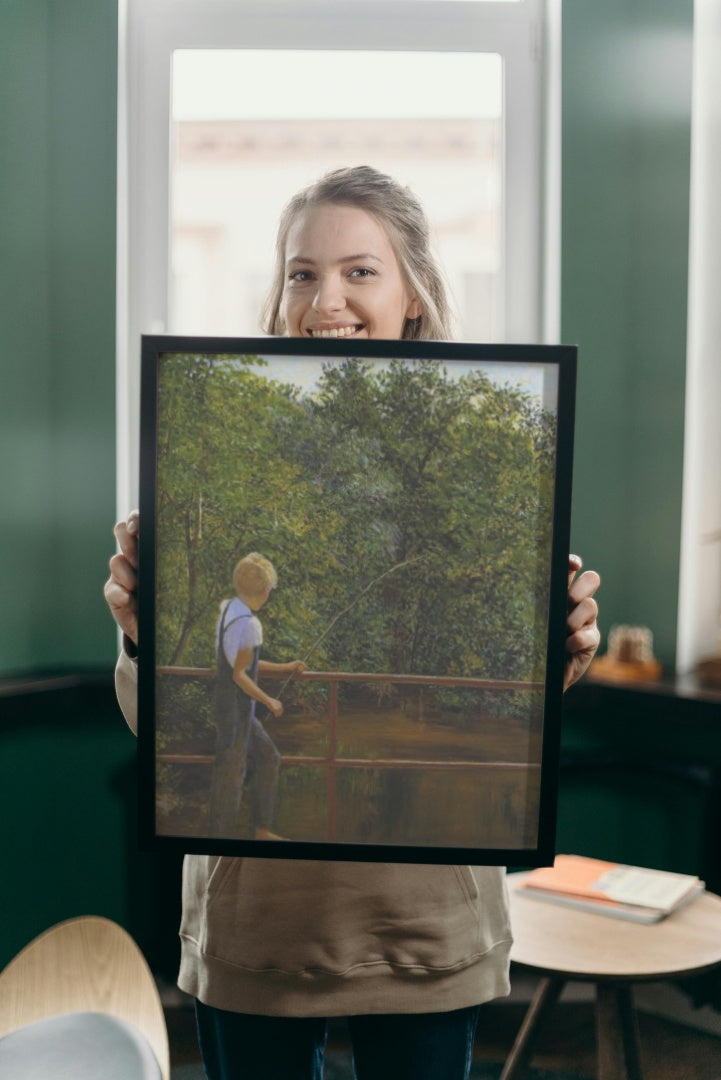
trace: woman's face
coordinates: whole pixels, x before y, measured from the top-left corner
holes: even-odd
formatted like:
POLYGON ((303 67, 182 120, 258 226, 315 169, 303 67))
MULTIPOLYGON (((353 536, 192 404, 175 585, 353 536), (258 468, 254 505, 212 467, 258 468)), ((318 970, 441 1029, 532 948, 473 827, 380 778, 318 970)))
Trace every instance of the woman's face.
POLYGON ((405 282, 394 249, 384 228, 376 218, 359 207, 329 203, 310 208, 297 218, 287 234, 285 280, 281 309, 287 336, 400 339, 406 318, 414 318, 421 314, 420 304, 405 282))

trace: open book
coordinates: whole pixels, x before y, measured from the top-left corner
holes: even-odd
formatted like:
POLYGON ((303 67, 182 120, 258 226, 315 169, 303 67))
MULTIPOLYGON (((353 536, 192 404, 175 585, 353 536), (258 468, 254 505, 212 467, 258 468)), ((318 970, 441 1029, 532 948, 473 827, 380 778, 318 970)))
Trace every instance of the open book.
POLYGON ((543 867, 531 871, 517 887, 528 897, 619 918, 648 923, 657 922, 704 891, 705 885, 697 876, 661 871, 573 855, 557 855, 553 867, 543 867))

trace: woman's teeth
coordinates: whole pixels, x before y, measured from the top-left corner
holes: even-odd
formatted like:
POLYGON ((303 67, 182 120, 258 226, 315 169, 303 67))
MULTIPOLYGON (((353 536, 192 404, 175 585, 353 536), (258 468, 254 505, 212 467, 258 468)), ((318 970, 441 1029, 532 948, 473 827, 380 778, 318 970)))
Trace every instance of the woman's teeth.
POLYGON ((322 329, 318 330, 312 329, 310 331, 311 336, 322 338, 333 338, 346 337, 355 334, 360 327, 357 324, 352 326, 348 326, 329 329, 322 329))

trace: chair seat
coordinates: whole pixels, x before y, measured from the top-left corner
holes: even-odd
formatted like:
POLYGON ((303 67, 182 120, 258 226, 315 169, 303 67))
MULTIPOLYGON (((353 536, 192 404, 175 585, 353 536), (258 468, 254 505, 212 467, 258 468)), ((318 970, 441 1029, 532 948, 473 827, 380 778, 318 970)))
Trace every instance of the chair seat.
POLYGON ((20 1080, 161 1080, 161 1070, 149 1044, 143 1035, 131 1025, 117 1018, 98 1013, 84 1012, 67 1014, 37 1021, 0 1038, 0 1076, 20 1080))

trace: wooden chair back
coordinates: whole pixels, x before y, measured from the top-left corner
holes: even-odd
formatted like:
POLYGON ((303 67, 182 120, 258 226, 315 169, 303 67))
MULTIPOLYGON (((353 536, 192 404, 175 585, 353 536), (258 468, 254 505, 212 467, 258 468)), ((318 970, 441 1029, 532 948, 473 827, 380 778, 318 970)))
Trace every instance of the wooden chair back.
POLYGON ((144 1035, 154 1052, 164 1080, 169 1080, 170 1069, 167 1030, 162 1006, 154 979, 141 951, 127 932, 111 920, 95 916, 82 916, 55 925, 30 942, 0 973, 0 1037, 36 1021, 75 1012, 96 1012, 112 1016, 131 1024, 144 1035))

